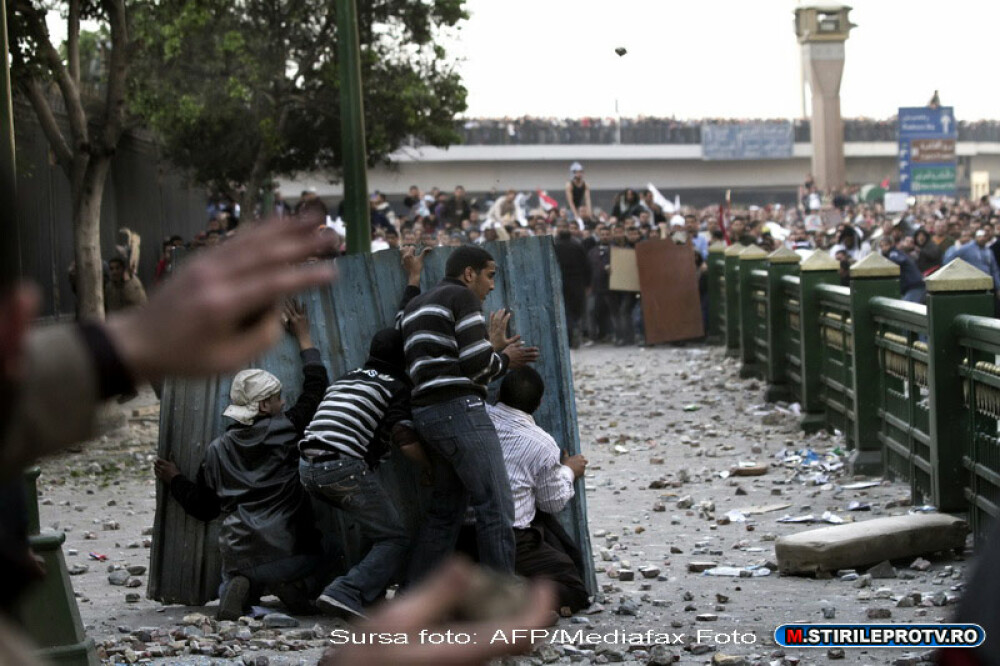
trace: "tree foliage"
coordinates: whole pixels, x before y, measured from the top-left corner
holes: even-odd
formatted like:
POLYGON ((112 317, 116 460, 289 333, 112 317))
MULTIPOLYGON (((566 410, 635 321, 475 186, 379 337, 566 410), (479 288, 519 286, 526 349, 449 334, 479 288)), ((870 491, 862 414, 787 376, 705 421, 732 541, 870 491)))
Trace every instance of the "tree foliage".
MULTIPOLYGON (((232 193, 238 185, 254 191, 270 176, 306 170, 336 171, 341 165, 340 106, 335 2, 326 0, 162 0, 143 4, 132 13, 132 27, 140 45, 132 79, 132 106, 162 136, 168 156, 202 183, 232 193)), ((426 144, 445 146, 458 141, 452 118, 465 109, 465 89, 438 40, 443 31, 455 29, 466 16, 462 0, 363 0, 358 2, 368 162, 383 161, 410 136, 426 144)))

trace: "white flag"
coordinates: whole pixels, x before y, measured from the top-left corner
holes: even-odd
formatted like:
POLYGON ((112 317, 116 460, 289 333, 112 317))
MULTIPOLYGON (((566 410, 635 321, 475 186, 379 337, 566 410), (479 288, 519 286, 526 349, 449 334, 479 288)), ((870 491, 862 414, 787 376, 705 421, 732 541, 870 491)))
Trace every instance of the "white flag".
POLYGON ((526 227, 528 224, 527 218, 525 213, 526 203, 529 195, 524 193, 516 193, 514 204, 516 219, 521 227, 526 227))
POLYGON ((674 213, 675 209, 674 205, 664 197, 652 183, 648 183, 647 188, 652 194, 654 202, 661 207, 663 214, 668 215, 674 213))

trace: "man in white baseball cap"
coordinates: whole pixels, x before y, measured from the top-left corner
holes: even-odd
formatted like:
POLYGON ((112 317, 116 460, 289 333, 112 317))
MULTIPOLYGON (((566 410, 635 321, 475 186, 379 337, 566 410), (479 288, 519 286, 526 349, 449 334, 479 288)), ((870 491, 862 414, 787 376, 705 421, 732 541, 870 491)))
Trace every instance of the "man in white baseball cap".
POLYGON ((299 344, 304 378, 301 393, 295 404, 286 410, 281 396, 282 384, 274 375, 261 369, 246 369, 235 375, 230 392, 231 403, 223 414, 234 422, 209 445, 195 481, 183 477, 174 463, 160 459, 155 464, 156 475, 167 484, 170 493, 192 517, 207 521, 223 516, 219 539, 223 570, 218 620, 236 620, 247 612, 252 602, 267 591, 278 596, 293 614, 311 613, 311 602, 326 577, 319 539, 310 505, 299 481, 297 447, 330 382, 318 350, 312 344, 306 312, 300 305, 291 302, 285 306, 283 321, 299 344))
POLYGON ((276 377, 270 373, 260 369, 248 369, 240 372, 235 376, 230 392, 231 403, 222 414, 246 426, 252 425, 255 419, 262 414, 271 414, 274 409, 274 402, 283 403, 280 397, 282 385, 276 377))

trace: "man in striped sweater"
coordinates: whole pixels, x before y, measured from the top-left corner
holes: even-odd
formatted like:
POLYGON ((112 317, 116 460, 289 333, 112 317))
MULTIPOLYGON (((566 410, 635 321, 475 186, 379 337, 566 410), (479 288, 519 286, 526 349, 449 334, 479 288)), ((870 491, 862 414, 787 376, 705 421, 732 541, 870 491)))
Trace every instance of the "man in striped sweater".
POLYGON ((509 315, 499 311, 492 316, 488 330, 481 304, 493 288, 497 265, 488 251, 471 245, 455 249, 446 262, 444 279, 430 291, 410 301, 399 324, 404 338, 405 361, 413 384, 412 411, 415 428, 431 458, 433 474, 433 497, 410 563, 409 581, 418 582, 454 549, 467 507, 471 505, 476 518, 478 551, 482 563, 501 572, 514 573, 513 503, 498 436, 484 406, 488 383, 510 368, 521 367, 538 359, 538 349, 525 347, 518 336, 509 339, 505 333, 509 315))

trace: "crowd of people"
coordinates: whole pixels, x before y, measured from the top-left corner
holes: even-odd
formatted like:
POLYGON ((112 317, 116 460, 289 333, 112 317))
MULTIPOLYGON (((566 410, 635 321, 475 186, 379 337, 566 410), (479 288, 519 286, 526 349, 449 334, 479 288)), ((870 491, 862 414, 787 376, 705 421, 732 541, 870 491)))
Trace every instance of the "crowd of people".
MULTIPOLYGON (((725 118, 681 119, 643 116, 632 118, 589 117, 568 119, 556 118, 539 118, 526 116, 517 118, 472 118, 458 121, 456 129, 462 137, 462 143, 472 145, 559 144, 611 144, 619 142, 627 144, 701 144, 701 127, 706 124, 742 124, 766 122, 792 122, 795 142, 809 142, 811 137, 810 119, 733 119, 725 118)), ((882 141, 897 142, 897 120, 893 117, 888 119, 852 118, 844 119, 844 140, 850 142, 882 141)), ((1000 141, 1000 122, 992 120, 964 121, 958 121, 958 140, 963 141, 1000 141)))
MULTIPOLYGON (((541 626, 555 607, 572 614, 589 604, 580 553, 553 517, 575 496, 574 482, 586 472, 586 458, 566 455, 532 418, 544 398, 545 384, 532 366, 540 353, 507 334, 509 311, 481 311, 499 270, 485 243, 531 236, 551 236, 561 271, 570 344, 642 344, 643 326, 638 293, 610 290, 610 250, 662 238, 687 247, 699 276, 704 313, 706 260, 712 243, 756 245, 769 252, 784 246, 801 253, 825 251, 840 262, 845 284, 852 264, 877 251, 901 267, 900 298, 923 301, 925 277, 957 257, 990 274, 1000 294, 997 199, 934 198, 910 201, 907 210, 888 214, 881 203, 861 201, 853 188, 824 193, 807 177, 797 206, 683 208, 652 188, 624 188, 607 211, 593 208, 582 164, 573 163, 560 199, 510 191, 476 200, 458 185, 450 193, 413 187, 395 207, 381 192, 371 196, 373 249, 399 248, 408 283, 393 324, 373 335, 365 364, 331 381, 311 338, 308 312, 286 295, 335 277, 328 260, 343 251, 343 224, 314 192, 305 191, 294 208, 276 196, 273 218, 259 225, 239 225, 239 210, 212 204, 204 239, 165 238, 159 287, 148 300, 111 313, 108 322, 58 327, 28 335, 28 323, 38 304, 34 291, 5 280, 0 331, 4 394, 19 397, 4 404, 1 455, 6 470, 18 470, 36 457, 86 438, 98 400, 134 392, 137 382, 231 371, 273 343, 279 321, 298 343, 304 375, 295 405, 285 406, 281 381, 262 369, 242 370, 233 379, 225 431, 209 445, 200 468, 189 478, 168 459, 157 460, 154 471, 183 510, 202 520, 222 519, 220 543, 223 565, 219 618, 238 619, 262 594, 273 593, 294 613, 322 612, 364 620, 396 583, 401 599, 369 619, 370 627, 402 622, 397 607, 437 622, 439 610, 420 615, 444 584, 469 586, 469 570, 445 563, 450 553, 462 549, 492 571, 547 580, 532 593, 540 606, 505 620, 521 626, 541 626), (352 569, 334 574, 319 537, 309 498, 337 507, 353 518, 371 546, 352 569), (408 529, 374 471, 395 452, 409 459, 432 495, 415 534, 408 529), (441 282, 421 294, 423 261, 429 247, 452 246, 441 282), (487 404, 487 384, 500 380, 497 403, 487 404), (191 256, 174 266, 180 246, 191 256)), ((119 283, 134 270, 139 242, 127 233, 117 258, 109 261, 109 281, 119 283)), ((17 634, 0 622, 0 649, 19 650, 17 634)), ((16 597, 25 578, 3 592, 5 607, 16 597)), ((4 532, 7 547, 25 540, 4 532)), ((13 552, 12 567, 28 561, 13 552)))
MULTIPOLYGON (((915 201, 905 211, 886 213, 881 202, 862 200, 857 185, 821 193, 810 176, 800 185, 797 205, 683 207, 664 198, 654 187, 621 189, 607 211, 593 206, 582 164, 574 162, 561 196, 508 190, 471 198, 460 184, 449 192, 433 186, 426 193, 414 185, 400 201, 390 202, 382 192, 371 195, 372 250, 463 246, 535 236, 552 236, 563 276, 565 306, 571 347, 606 342, 622 345, 644 344, 641 299, 637 293, 610 290, 610 248, 631 247, 650 239, 670 238, 679 243, 690 243, 699 281, 703 315, 707 320, 707 286, 705 276, 709 245, 716 242, 754 244, 770 252, 782 245, 804 254, 819 248, 841 262, 842 281, 848 283, 850 265, 875 250, 901 266, 903 298, 917 303, 924 299, 924 278, 957 256, 994 277, 1000 288, 997 200, 985 197, 977 201, 949 198, 915 201)), ((330 257, 343 253, 346 230, 337 210, 329 206, 312 191, 304 191, 294 209, 276 196, 275 213, 280 216, 310 210, 328 220, 319 230, 331 241, 330 257)), ((206 234, 224 241, 236 220, 231 214, 212 215, 206 234)), ((169 272, 171 252, 184 242, 177 236, 165 240, 156 280, 169 272)), ((197 238, 185 247, 196 250, 200 245, 197 238)))

